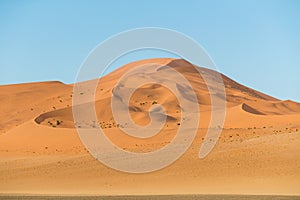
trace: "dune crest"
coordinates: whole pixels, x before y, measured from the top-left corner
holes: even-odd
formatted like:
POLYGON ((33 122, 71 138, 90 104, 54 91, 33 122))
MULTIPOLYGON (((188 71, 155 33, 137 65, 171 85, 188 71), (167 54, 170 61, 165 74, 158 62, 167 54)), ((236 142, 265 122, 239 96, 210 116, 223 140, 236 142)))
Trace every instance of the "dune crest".
POLYGON ((254 114, 260 115, 264 115, 265 114, 261 112, 252 107, 247 105, 248 104, 243 103, 242 105, 242 109, 247 112, 254 114))

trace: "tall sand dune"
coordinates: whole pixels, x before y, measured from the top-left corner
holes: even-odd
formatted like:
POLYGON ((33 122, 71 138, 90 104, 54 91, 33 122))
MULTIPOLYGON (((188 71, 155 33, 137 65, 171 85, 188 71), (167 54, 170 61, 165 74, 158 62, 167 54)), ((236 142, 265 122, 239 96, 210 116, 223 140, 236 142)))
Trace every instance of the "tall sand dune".
MULTIPOLYGON (((300 194, 300 104, 289 100, 280 100, 242 85, 226 76, 221 74, 226 93, 226 114, 225 123, 217 145, 209 155, 203 159, 198 159, 198 153, 208 128, 212 110, 210 93, 204 79, 199 75, 198 70, 203 74, 207 74, 212 80, 218 76, 218 72, 204 68, 198 67, 182 59, 160 58, 132 62, 99 79, 95 95, 95 105, 98 122, 74 124, 72 109, 73 85, 69 85, 59 82, 46 82, 5 85, 0 86, 0 193, 61 194, 100 194, 104 195, 121 194, 205 194, 209 193, 218 194, 300 194), (171 165, 161 170, 151 173, 135 175, 116 171, 107 167, 92 157, 81 142, 75 128, 86 128, 101 127, 110 140, 124 150, 135 152, 148 152, 156 150, 170 143, 174 137, 180 125, 181 115, 181 107, 177 98, 168 88, 158 84, 147 84, 140 87, 134 92, 129 101, 130 116, 135 123, 141 126, 145 126, 151 122, 149 111, 156 104, 162 105, 166 111, 166 122, 159 134, 147 139, 135 138, 123 133, 114 119, 111 107, 112 96, 118 82, 124 74, 137 67, 153 63, 157 65, 157 72, 168 70, 168 66, 182 74, 190 83, 196 93, 200 114, 200 122, 196 137, 192 145, 182 157, 171 165)), ((143 78, 156 75, 145 68, 142 73, 128 80, 128 85, 143 78)), ((184 91, 185 85, 178 80, 177 88, 184 91)), ((185 93, 183 98, 190 99, 192 94, 185 93)), ((123 91, 131 90, 129 86, 124 86, 123 91)), ((91 84, 88 80, 85 84, 91 84)))

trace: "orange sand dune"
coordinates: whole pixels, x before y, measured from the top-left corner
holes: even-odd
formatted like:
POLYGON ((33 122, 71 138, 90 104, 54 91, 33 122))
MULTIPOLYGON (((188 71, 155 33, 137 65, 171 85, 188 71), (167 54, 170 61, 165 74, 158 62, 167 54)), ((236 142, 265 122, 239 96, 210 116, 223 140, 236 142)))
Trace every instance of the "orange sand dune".
MULTIPOLYGON (((0 102, 1 106, 0 123, 0 193, 91 194, 201 194, 205 193, 264 194, 300 194, 300 104, 292 101, 282 101, 242 85, 223 75, 222 78, 225 86, 227 107, 225 123, 217 145, 209 155, 203 159, 198 159, 198 153, 205 136, 211 115, 211 98, 206 84, 193 65, 184 60, 164 58, 139 61, 130 63, 118 69, 99 80, 95 98, 96 112, 99 121, 94 124, 80 124, 80 126, 92 127, 96 125, 102 128, 111 141, 125 150, 136 152, 149 152, 160 148, 170 143, 180 125, 180 104, 172 92, 167 88, 161 85, 151 84, 144 85, 136 90, 130 99, 129 106, 130 114, 135 123, 146 126, 150 121, 149 110, 153 104, 160 104, 165 108, 167 117, 165 125, 160 133, 146 140, 132 137, 122 133, 114 119, 110 108, 112 93, 116 84, 125 73, 141 65, 155 63, 161 65, 156 70, 163 72, 167 65, 179 72, 189 81, 196 93, 201 116, 198 132, 192 145, 182 157, 167 168, 151 173, 137 175, 119 172, 106 167, 91 156, 82 144, 75 129, 72 111, 72 101, 73 85, 67 85, 60 82, 53 82, 31 83, 0 86, 0 102)), ((203 68, 199 68, 201 73, 208 74, 213 78, 217 76, 217 72, 203 68)))

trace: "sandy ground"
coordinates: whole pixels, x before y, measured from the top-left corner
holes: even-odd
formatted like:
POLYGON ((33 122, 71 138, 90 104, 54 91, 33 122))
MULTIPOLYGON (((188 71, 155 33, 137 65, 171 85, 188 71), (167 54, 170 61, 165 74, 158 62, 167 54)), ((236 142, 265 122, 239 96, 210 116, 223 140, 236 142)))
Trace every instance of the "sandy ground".
MULTIPOLYGON (((83 200, 81 199, 90 200, 171 200, 169 199, 176 200, 208 200, 206 199, 215 200, 258 200, 256 199, 265 200, 296 200, 300 198, 297 196, 286 196, 258 195, 260 196, 254 195, 152 195, 144 196, 140 195, 134 196, 40 196, 36 195, 38 196, 22 196, 22 199, 27 200, 27 199, 40 200, 38 199, 49 200, 57 199, 62 200, 83 200)), ((21 196, 0 196, 4 199, 9 200, 19 200, 21 196)))
MULTIPOLYGON (((60 82, 45 82, 0 86, 0 101, 1 105, 0 122, 0 194, 21 194, 126 195, 185 194, 271 194, 300 195, 300 104, 290 101, 281 101, 241 85, 224 76, 223 77, 227 95, 227 106, 226 121, 217 145, 209 155, 203 159, 198 159, 198 153, 207 130, 208 119, 210 118, 210 98, 202 79, 195 72, 189 63, 182 60, 162 59, 155 59, 131 63, 113 72, 100 80, 96 95, 96 108, 100 126, 104 129, 105 133, 115 144, 128 151, 141 152, 153 151, 169 143, 178 128, 179 113, 176 98, 164 87, 149 85, 141 87, 131 98, 130 107, 134 108, 130 114, 136 123, 143 125, 149 123, 149 117, 146 113, 151 106, 151 102, 155 101, 164 106, 170 117, 162 132, 148 140, 132 139, 122 133, 112 118, 112 114, 108 107, 114 85, 125 72, 138 65, 151 62, 155 62, 163 65, 168 64, 180 72, 190 81, 198 96, 201 119, 199 128, 194 142, 185 154, 173 164, 161 170, 146 174, 130 174, 113 170, 102 164, 91 156, 82 144, 75 129, 72 114, 72 91, 73 85, 66 85, 60 82)), ((205 71, 214 75, 215 72, 205 71)))

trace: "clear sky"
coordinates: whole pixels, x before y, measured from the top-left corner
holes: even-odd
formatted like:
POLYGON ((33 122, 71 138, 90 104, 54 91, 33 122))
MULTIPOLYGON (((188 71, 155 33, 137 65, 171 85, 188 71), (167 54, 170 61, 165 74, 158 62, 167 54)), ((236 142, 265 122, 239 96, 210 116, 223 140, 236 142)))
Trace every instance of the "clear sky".
MULTIPOLYGON (((282 0, 220 1, 180 0, 105 0, 101 1, 57 0, 28 1, 16 0, 0 0, 0 84, 5 84, 38 81, 59 80, 68 83, 74 82, 79 67, 90 51, 99 43, 111 36, 125 30, 141 27, 162 27, 176 30, 192 37, 206 49, 217 65, 219 70, 226 75, 243 84, 281 99, 290 99, 300 101, 300 1, 282 0)), ((165 53, 155 52, 134 55, 123 62, 148 57, 166 57, 165 53)))

